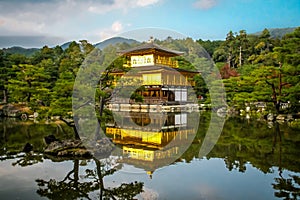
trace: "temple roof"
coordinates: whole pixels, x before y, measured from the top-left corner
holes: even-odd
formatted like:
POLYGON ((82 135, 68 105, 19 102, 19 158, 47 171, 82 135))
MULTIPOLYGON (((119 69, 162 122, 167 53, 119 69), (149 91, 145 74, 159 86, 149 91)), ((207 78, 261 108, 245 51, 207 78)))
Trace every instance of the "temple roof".
POLYGON ((198 73, 200 72, 189 70, 188 70, 180 68, 172 68, 162 65, 153 65, 149 66, 146 66, 137 68, 138 70, 146 72, 144 71, 150 71, 150 72, 154 70, 158 70, 171 71, 186 72, 189 73, 198 73))
MULTIPOLYGON (((145 73, 149 72, 150 73, 154 73, 156 71, 176 71, 182 73, 192 73, 197 74, 200 72, 189 70, 188 70, 180 68, 172 68, 162 65, 149 65, 151 66, 136 67, 132 73, 145 73)), ((118 73, 125 72, 124 70, 120 69, 116 69, 111 73, 118 73)), ((130 70, 129 73, 130 75, 130 70)))
POLYGON ((136 47, 134 47, 130 49, 119 51, 120 54, 125 55, 135 55, 149 53, 160 52, 166 54, 167 54, 170 56, 177 56, 182 55, 185 53, 179 51, 168 49, 152 42, 148 42, 136 47))

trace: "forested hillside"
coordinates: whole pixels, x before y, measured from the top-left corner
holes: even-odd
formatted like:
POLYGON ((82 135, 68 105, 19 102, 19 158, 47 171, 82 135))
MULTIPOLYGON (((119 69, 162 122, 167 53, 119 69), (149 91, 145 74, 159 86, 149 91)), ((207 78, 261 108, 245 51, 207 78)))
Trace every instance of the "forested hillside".
MULTIPOLYGON (((169 48, 186 52, 184 56, 194 57, 201 56, 206 59, 210 56, 220 70, 225 86, 227 94, 227 102, 229 106, 242 107, 248 103, 265 102, 276 112, 299 112, 300 88, 300 27, 291 32, 280 39, 272 38, 270 32, 266 29, 259 35, 248 35, 244 29, 236 33, 229 31, 225 41, 213 41, 195 40, 207 51, 206 55, 198 55, 203 53, 203 49, 196 49, 195 42, 191 38, 181 39, 174 39, 170 37, 163 41, 155 40, 156 43, 169 48), (279 107, 283 103, 289 103, 289 109, 284 111, 279 107)), ((30 107, 31 111, 38 111, 41 116, 51 116, 56 115, 65 116, 70 115, 72 108, 72 96, 74 80, 79 69, 88 54, 96 48, 86 40, 78 42, 71 42, 65 50, 58 46, 51 48, 46 46, 29 56, 12 53, 0 49, 0 87, 1 93, 0 98, 3 104, 10 103, 22 103, 30 107)), ((197 94, 205 98, 201 102, 209 103, 209 92, 203 80, 200 76, 195 76, 197 84, 195 88, 197 94)), ((121 49, 125 49, 137 44, 120 43, 113 46, 111 45, 98 52, 115 52, 121 49)), ((102 90, 97 93, 99 99, 109 96, 111 77, 106 76, 106 84, 102 84, 102 90)), ((110 70, 114 68, 122 69, 125 58, 121 57, 113 62, 107 57, 104 62, 112 62, 110 70)), ((177 58, 181 68, 193 70, 193 66, 182 58, 177 58)), ((204 61, 200 59, 199 64, 204 61)))

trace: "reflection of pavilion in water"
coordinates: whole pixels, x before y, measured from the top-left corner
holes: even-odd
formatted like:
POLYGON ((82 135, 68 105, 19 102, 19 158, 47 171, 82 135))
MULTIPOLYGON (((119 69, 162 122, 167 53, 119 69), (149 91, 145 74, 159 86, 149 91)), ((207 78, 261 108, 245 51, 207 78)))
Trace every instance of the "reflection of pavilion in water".
POLYGON ((113 142, 121 147, 122 151, 122 162, 130 164, 136 167, 145 169, 150 174, 156 169, 170 164, 177 160, 191 143, 195 135, 195 128, 189 126, 188 119, 192 113, 151 113, 129 112, 118 112, 116 118, 121 119, 117 123, 117 125, 111 125, 106 127, 106 133, 108 136, 113 138, 113 142))

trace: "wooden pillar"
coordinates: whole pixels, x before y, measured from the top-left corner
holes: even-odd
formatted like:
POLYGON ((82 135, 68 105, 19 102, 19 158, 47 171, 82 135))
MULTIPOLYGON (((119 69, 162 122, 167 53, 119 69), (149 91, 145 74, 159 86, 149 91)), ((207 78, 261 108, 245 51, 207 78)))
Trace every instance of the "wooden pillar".
POLYGON ((173 78, 174 76, 173 81, 174 81, 173 84, 176 85, 176 76, 177 75, 173 74, 173 78))
POLYGON ((182 80, 182 75, 180 75, 180 85, 183 85, 182 80))
POLYGON ((166 80, 167 84, 167 85, 171 85, 169 83, 169 75, 167 73, 167 82, 166 80))
POLYGON ((160 88, 159 94, 160 100, 162 100, 163 94, 162 88, 160 88))
POLYGON ((168 89, 167 94, 167 101, 169 101, 169 98, 170 94, 168 89))

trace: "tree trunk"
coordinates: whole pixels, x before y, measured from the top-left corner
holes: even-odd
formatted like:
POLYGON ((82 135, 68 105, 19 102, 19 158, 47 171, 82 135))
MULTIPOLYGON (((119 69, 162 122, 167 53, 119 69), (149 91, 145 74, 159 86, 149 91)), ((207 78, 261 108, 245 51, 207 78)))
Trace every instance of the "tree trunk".
POLYGON ((239 67, 242 66, 242 46, 240 46, 239 49, 239 67))
POLYGON ((30 102, 31 97, 31 93, 29 91, 27 94, 27 102, 30 102))
POLYGON ((74 117, 74 123, 73 128, 75 136, 75 139, 80 140, 80 137, 76 127, 78 127, 78 118, 76 117, 74 117))
POLYGON ((102 175, 101 170, 101 164, 99 160, 95 158, 92 159, 95 161, 96 165, 96 169, 98 177, 98 182, 100 191, 100 195, 99 199, 102 200, 103 198, 104 184, 102 175))
POLYGON ((278 98, 276 90, 274 83, 270 83, 269 81, 265 80, 266 83, 271 86, 272 90, 272 99, 274 106, 276 110, 276 113, 279 113, 280 109, 280 106, 281 102, 282 101, 278 100, 278 98))
MULTIPOLYGON (((30 102, 31 96, 32 95, 31 92, 28 92, 27 95, 27 102, 30 102)), ((27 81, 29 88, 33 87, 32 86, 31 81, 27 81)))
POLYGON ((231 55, 230 53, 227 59, 227 62, 230 69, 231 67, 231 55))
POLYGON ((62 117, 60 117, 60 120, 66 123, 68 126, 73 128, 74 132, 75 139, 80 140, 81 140, 80 137, 80 136, 77 130, 76 125, 78 128, 78 119, 79 121, 78 117, 74 117, 74 124, 71 122, 69 122, 62 117))
MULTIPOLYGON (((282 75, 281 71, 282 65, 279 61, 279 69, 280 67, 279 76, 279 81, 278 92, 278 96, 281 97, 283 83, 282 85, 282 75)), ((279 101, 281 100, 277 101, 278 112, 279 112, 281 101, 279 101)))
MULTIPOLYGON (((282 149, 281 144, 282 140, 281 136, 280 127, 278 123, 279 122, 275 122, 275 145, 277 142, 277 134, 279 138, 278 144, 279 142, 279 157, 278 155, 279 160, 278 161, 279 173, 280 177, 282 173, 282 149)), ((274 144, 273 146, 275 146, 274 144)), ((275 147, 274 148, 275 150, 275 147)))
POLYGON ((73 178, 74 182, 74 186, 76 189, 80 189, 78 188, 79 178, 79 161, 80 160, 76 159, 74 161, 74 169, 73 167, 74 175, 73 173, 74 180, 73 178))
POLYGON ((3 92, 3 103, 7 103, 8 101, 8 93, 7 89, 4 89, 3 92))
POLYGON ((102 119, 101 119, 103 115, 104 106, 105 102, 105 99, 102 97, 100 97, 100 103, 99 101, 100 105, 99 110, 99 115, 98 124, 95 135, 95 140, 97 140, 101 138, 100 132, 102 119))

